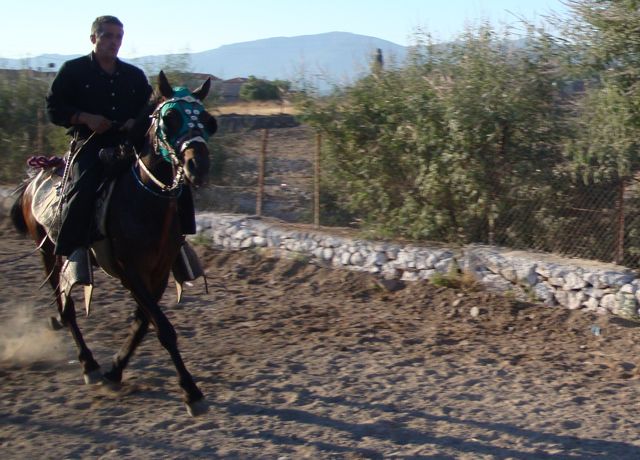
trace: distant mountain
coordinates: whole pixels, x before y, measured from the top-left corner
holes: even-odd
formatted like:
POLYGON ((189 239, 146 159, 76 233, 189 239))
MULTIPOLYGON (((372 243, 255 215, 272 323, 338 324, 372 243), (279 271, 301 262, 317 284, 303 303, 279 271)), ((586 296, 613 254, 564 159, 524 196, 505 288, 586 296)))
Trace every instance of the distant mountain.
MULTIPOLYGON (((339 84, 350 82, 359 76, 367 72, 377 49, 381 49, 386 62, 402 63, 406 57, 407 51, 405 47, 379 38, 343 32, 332 32, 320 34, 289 37, 278 37, 227 45, 211 50, 189 54, 191 71, 210 74, 222 79, 253 76, 270 80, 279 79, 298 81, 303 78, 321 86, 326 81, 339 84)), ((0 68, 16 69, 25 67, 40 70, 56 70, 66 60, 75 56, 49 55, 35 56, 27 60, 21 59, 5 59, 0 56, 0 68)), ((161 55, 124 59, 148 69, 159 69, 178 55, 161 55)))
POLYGON ((23 69, 28 68, 40 71, 56 71, 64 61, 81 56, 79 55, 42 54, 44 55, 21 59, 12 59, 0 57, 0 69, 23 69))
POLYGON ((342 32, 333 32, 323 34, 272 38, 223 46, 213 50, 191 54, 191 60, 195 71, 212 74, 224 79, 253 75, 260 78, 296 80, 302 77, 309 78, 325 77, 331 81, 338 83, 351 80, 363 72, 368 72, 370 64, 378 47, 388 59, 394 56, 397 61, 403 61, 407 55, 405 47, 378 38, 342 32))

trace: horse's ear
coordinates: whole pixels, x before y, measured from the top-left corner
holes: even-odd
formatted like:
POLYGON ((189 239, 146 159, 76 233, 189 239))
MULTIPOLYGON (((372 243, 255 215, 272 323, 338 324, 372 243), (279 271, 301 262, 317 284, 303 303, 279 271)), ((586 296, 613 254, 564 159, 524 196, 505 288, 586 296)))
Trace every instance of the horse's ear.
POLYGON ((193 96, 202 101, 205 99, 209 92, 211 84, 211 78, 209 77, 200 87, 192 92, 193 96))
POLYGON ((167 79, 163 71, 160 71, 158 78, 158 88, 161 95, 168 99, 172 98, 174 93, 173 89, 167 79))

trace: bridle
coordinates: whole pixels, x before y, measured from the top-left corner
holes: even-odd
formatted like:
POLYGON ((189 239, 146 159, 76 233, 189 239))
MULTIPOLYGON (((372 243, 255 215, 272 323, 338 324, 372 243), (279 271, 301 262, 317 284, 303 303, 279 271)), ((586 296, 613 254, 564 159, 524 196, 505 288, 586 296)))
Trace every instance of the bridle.
POLYGON ((141 156, 136 153, 137 160, 133 167, 133 171, 139 184, 153 193, 143 182, 135 170, 136 164, 159 189, 161 193, 173 196, 179 195, 185 178, 184 152, 192 143, 199 142, 206 144, 209 134, 203 124, 199 119, 199 115, 206 111, 201 101, 193 96, 189 90, 185 88, 179 87, 174 89, 174 96, 158 105, 150 117, 153 121, 147 133, 147 137, 151 132, 152 139, 153 153, 172 165, 173 171, 173 180, 171 184, 165 184, 153 174, 142 160, 141 156), (167 128, 164 123, 163 118, 171 110, 176 110, 182 120, 180 131, 170 137, 167 132, 167 128))

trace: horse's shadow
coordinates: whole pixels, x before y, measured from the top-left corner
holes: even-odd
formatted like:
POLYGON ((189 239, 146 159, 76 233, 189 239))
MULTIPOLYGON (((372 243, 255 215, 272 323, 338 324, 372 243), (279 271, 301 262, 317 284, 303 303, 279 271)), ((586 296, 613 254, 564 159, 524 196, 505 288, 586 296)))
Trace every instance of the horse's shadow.
POLYGON ((626 328, 636 328, 640 327, 640 322, 614 316, 609 319, 609 322, 618 326, 626 328))
MULTIPOLYGON (((236 401, 215 404, 234 416, 256 415, 273 417, 286 422, 293 422, 320 426, 347 433, 354 439, 360 441, 364 436, 374 438, 401 446, 409 444, 427 445, 467 454, 490 455, 494 458, 540 459, 545 458, 566 458, 567 453, 549 454, 522 451, 517 449, 497 446, 481 440, 450 435, 438 435, 407 427, 398 422, 378 421, 371 423, 354 423, 312 413, 303 409, 270 407, 236 401)), ((571 451, 571 457, 597 459, 624 458, 640 458, 640 447, 623 442, 556 434, 520 427, 510 423, 492 422, 454 417, 449 415, 435 415, 420 411, 409 411, 405 416, 437 423, 445 423, 483 429, 529 440, 533 444, 553 444, 556 450, 571 451)), ((318 441, 296 438, 284 438, 269 431, 241 431, 236 434, 252 439, 257 437, 285 444, 311 444, 324 451, 338 451, 351 450, 368 458, 383 458, 383 453, 370 449, 357 448, 351 449, 318 441)), ((317 401, 332 405, 339 404, 359 409, 380 411, 392 415, 399 415, 394 405, 366 403, 346 400, 341 397, 325 397, 311 394, 303 388, 301 392, 306 393, 310 400, 317 401)), ((447 458, 446 454, 437 458, 447 458)))

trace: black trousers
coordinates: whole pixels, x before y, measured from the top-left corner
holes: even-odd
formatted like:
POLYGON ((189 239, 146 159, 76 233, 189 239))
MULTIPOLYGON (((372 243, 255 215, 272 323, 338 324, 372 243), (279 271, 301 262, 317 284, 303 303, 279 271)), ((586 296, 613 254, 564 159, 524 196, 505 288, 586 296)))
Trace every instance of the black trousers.
POLYGON ((182 189, 182 192, 178 198, 178 210, 182 234, 196 234, 195 211, 192 192, 190 186, 185 184, 182 189))
POLYGON ((61 219, 61 225, 55 248, 55 254, 69 256, 77 247, 88 247, 91 241, 92 226, 94 221, 94 215, 96 196, 96 191, 104 176, 104 167, 98 156, 98 151, 104 146, 90 140, 82 146, 80 151, 76 156, 69 172, 69 178, 64 192, 61 219))

